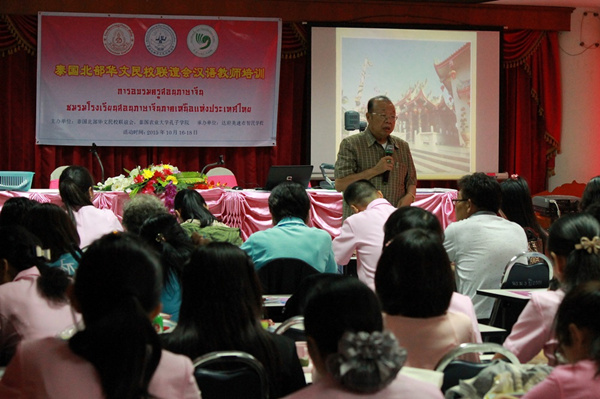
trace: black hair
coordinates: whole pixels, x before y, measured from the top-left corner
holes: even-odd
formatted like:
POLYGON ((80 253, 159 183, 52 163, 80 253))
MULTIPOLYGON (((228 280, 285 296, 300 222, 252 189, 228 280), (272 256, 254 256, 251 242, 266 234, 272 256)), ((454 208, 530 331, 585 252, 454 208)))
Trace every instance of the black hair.
POLYGON ((371 201, 377 197, 377 188, 369 181, 365 179, 361 179, 352 183, 344 190, 343 195, 344 200, 349 206, 353 205, 358 206, 367 206, 371 201))
POLYGON ((543 239, 546 237, 546 233, 541 227, 538 222, 534 212, 530 190, 526 180, 519 176, 515 178, 510 178, 504 181, 500 184, 502 197, 501 202, 502 204, 501 209, 507 219, 516 223, 525 229, 530 228, 536 233, 538 237, 543 239))
POLYGON ((268 372, 272 393, 281 379, 281 366, 275 345, 269 334, 261 325, 262 299, 260 284, 251 259, 243 250, 233 244, 222 242, 212 242, 195 250, 189 263, 184 269, 182 281, 182 300, 178 323, 174 331, 163 336, 163 344, 168 350, 188 356, 192 359, 213 351, 236 350, 250 353, 263 364, 268 372))
POLYGON ((332 354, 338 352, 338 343, 345 332, 358 332, 362 331, 370 333, 383 330, 382 312, 378 299, 372 290, 358 279, 347 276, 338 276, 311 296, 304 311, 304 322, 306 335, 313 338, 323 359, 332 354))
POLYGON ((600 202, 600 176, 596 176, 587 183, 583 192, 579 206, 581 210, 585 210, 594 203, 600 202))
POLYGON ((275 225, 285 217, 297 217, 304 221, 308 218, 310 207, 310 200, 305 189, 301 184, 294 182, 283 182, 276 186, 272 191, 268 200, 269 209, 275 225))
POLYGON ((414 228, 420 228, 428 230, 438 235, 442 241, 443 239, 443 230, 438 218, 432 213, 422 208, 418 207, 409 206, 399 208, 390 215, 384 225, 384 245, 393 239, 393 237, 407 230, 414 228))
POLYGON ((42 243, 38 238, 22 226, 5 226, 0 228, 0 260, 5 260, 7 261, 15 276, 20 272, 30 268, 36 266, 40 273, 36 283, 37 289, 41 296, 49 301, 59 303, 67 303, 66 290, 71 281, 61 268, 48 266, 45 259, 36 251, 42 248, 42 243))
POLYGON ((375 275, 375 287, 383 309, 387 314, 416 318, 427 318, 443 315, 448 309, 454 289, 454 280, 448 256, 438 234, 424 229, 410 229, 393 238, 391 242, 385 247, 378 263, 375 275))
POLYGON ((551 226, 548 241, 548 250, 555 253, 557 255, 566 257, 566 264, 563 274, 563 281, 561 281, 561 287, 567 292, 574 287, 585 281, 600 279, 600 256, 593 251, 589 252, 584 249, 576 249, 575 246, 581 243, 581 239, 585 237, 591 240, 596 236, 600 236, 600 224, 593 216, 586 213, 568 214, 561 217, 554 222, 551 226))
POLYGON ((298 287, 291 297, 287 300, 283 311, 283 315, 285 319, 300 315, 304 315, 304 311, 308 302, 312 296, 326 288, 330 283, 338 279, 341 275, 330 273, 318 273, 308 276, 303 279, 298 287))
POLYGON ((155 195, 147 194, 137 194, 136 196, 127 202, 124 206, 122 224, 127 231, 137 234, 139 234, 141 227, 146 220, 154 216, 164 214, 168 214, 168 211, 164 204, 155 195))
POLYGON ((15 197, 7 199, 0 210, 0 226, 20 225, 24 224, 23 220, 30 209, 34 207, 37 203, 37 202, 25 197, 15 197))
POLYGON ((497 213, 500 208, 502 195, 500 185, 495 178, 487 175, 481 172, 477 172, 470 175, 463 176, 458 182, 458 188, 462 193, 463 199, 470 199, 471 201, 479 210, 497 213))
POLYGON ((156 250, 160 257, 162 267, 163 281, 163 286, 167 286, 171 279, 175 278, 180 281, 182 274, 184 265, 189 261, 194 247, 192 240, 179 224, 174 216, 167 213, 152 217, 144 222, 140 229, 139 235, 144 238, 148 244, 156 250))
POLYGON ((558 308, 555 320, 555 329, 557 338, 560 345, 572 345, 573 343, 569 329, 569 325, 573 324, 580 329, 588 330, 590 340, 589 357, 595 361, 597 370, 595 376, 600 375, 600 318, 596 316, 600 313, 600 281, 591 281, 582 284, 576 287, 568 293, 565 296, 558 308))
POLYGON ((388 102, 393 104, 389 97, 381 95, 379 95, 368 100, 367 107, 367 112, 372 114, 375 101, 381 101, 388 102))
POLYGON ((78 211, 81 207, 86 206, 93 205, 88 189, 93 188, 93 179, 90 173, 84 166, 72 165, 65 169, 60 176, 59 181, 59 191, 61 198, 70 218, 75 222, 74 213, 78 211))
POLYGON ((191 219, 200 221, 200 227, 204 227, 212 225, 217 219, 209 210, 205 208, 206 202, 200 193, 195 190, 189 189, 184 189, 177 193, 174 199, 174 209, 180 213, 180 216, 183 222, 191 219))
POLYGON ((35 205, 29 212, 25 219, 25 226, 35 235, 41 240, 44 249, 49 249, 51 256, 49 260, 53 262, 57 261, 63 254, 70 253, 74 259, 79 260, 82 254, 80 247, 80 238, 75 225, 62 208, 57 205, 49 203, 35 205))
POLYGON ((86 329, 77 333, 69 340, 69 346, 73 352, 93 364, 99 375, 103 392, 108 399, 118 399, 149 398, 148 386, 161 358, 160 341, 149 319, 150 313, 158 307, 161 288, 160 267, 157 259, 140 238, 128 233, 112 233, 102 237, 90 245, 84 255, 77 270, 73 293, 82 314, 86 329))

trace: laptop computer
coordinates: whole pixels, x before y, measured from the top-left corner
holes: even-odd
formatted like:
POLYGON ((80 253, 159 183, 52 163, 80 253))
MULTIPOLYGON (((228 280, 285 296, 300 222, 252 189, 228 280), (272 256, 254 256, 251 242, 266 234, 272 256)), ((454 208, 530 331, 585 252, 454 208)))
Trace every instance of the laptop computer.
POLYGON ((287 181, 293 181, 301 184, 304 188, 308 188, 313 169, 313 165, 278 165, 270 167, 266 183, 264 189, 267 190, 271 190, 280 183, 287 181))

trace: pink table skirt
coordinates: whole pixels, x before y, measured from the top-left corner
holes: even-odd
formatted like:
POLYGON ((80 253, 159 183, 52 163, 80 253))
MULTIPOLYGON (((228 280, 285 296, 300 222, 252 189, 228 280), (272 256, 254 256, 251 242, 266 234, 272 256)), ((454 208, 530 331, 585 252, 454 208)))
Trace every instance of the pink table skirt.
MULTIPOLYGON (((271 217, 268 207, 269 192, 250 190, 226 190, 217 188, 208 190, 199 190, 209 206, 211 212, 223 222, 233 227, 241 227, 242 235, 244 240, 255 231, 264 230, 272 226, 271 217)), ((333 238, 339 234, 342 223, 342 194, 337 192, 328 190, 307 190, 311 201, 311 225, 328 231, 333 238)), ((456 190, 444 189, 418 189, 414 206, 418 206, 428 210, 436 215, 444 228, 455 219, 454 208, 451 200, 457 196, 456 190)), ((27 192, 5 191, 0 191, 0 208, 8 198, 23 196, 42 203, 51 203, 63 205, 58 190, 44 189, 35 189, 27 192)), ((110 209, 122 220, 123 205, 129 200, 128 194, 121 192, 96 192, 93 202, 96 207, 110 209)))

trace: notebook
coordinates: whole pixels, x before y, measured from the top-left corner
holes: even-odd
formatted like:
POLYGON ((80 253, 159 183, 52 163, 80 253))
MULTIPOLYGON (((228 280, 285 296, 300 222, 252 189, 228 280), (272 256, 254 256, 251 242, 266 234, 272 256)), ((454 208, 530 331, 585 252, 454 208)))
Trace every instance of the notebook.
POLYGON ((301 184, 304 188, 308 188, 313 169, 313 165, 279 165, 270 167, 266 183, 264 189, 267 190, 271 190, 280 183, 287 181, 293 181, 301 184))

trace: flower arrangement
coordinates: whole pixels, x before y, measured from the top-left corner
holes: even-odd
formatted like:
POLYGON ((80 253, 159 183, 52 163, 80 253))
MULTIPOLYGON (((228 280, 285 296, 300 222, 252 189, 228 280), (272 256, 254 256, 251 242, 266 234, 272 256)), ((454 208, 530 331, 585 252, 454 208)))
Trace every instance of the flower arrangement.
POLYGON ((128 192, 132 199, 137 193, 161 195, 165 194, 166 199, 173 198, 177 191, 188 188, 199 189, 207 189, 213 186, 209 184, 205 175, 198 172, 180 172, 177 167, 167 164, 152 165, 145 168, 137 167, 131 170, 124 169, 127 175, 122 174, 118 176, 109 178, 103 183, 98 183, 98 189, 102 191, 121 191, 128 192))

